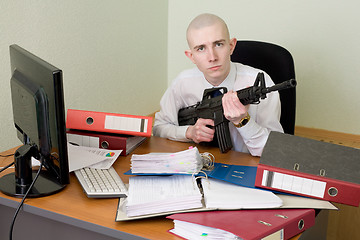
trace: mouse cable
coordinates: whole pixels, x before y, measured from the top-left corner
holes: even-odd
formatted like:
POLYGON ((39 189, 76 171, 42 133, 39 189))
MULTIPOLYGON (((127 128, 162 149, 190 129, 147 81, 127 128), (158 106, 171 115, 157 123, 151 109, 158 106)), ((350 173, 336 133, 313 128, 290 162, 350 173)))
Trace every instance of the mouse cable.
POLYGON ((1 167, 0 172, 0 173, 5 170, 12 166, 13 164, 14 166, 14 162, 11 163, 3 167, 1 167))
POLYGON ((15 155, 14 154, 14 153, 6 155, 4 155, 0 154, 0 157, 5 157, 3 158, 8 157, 15 155))
POLYGON ((43 166, 43 161, 41 161, 41 163, 36 175, 29 187, 27 191, 23 197, 22 200, 18 206, 15 213, 11 224, 10 231, 9 239, 12 240, 13 230, 15 222, 15 221, 20 210, 23 205, 25 200, 27 196, 31 190, 36 181, 40 174, 41 170, 43 166))

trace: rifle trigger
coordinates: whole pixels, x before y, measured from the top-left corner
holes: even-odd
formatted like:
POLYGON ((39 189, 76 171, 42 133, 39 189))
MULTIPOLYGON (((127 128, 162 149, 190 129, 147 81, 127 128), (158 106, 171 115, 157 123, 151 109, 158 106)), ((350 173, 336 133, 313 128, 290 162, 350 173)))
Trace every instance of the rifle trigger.
POLYGON ((214 129, 214 126, 208 125, 205 126, 209 128, 211 129, 214 129))

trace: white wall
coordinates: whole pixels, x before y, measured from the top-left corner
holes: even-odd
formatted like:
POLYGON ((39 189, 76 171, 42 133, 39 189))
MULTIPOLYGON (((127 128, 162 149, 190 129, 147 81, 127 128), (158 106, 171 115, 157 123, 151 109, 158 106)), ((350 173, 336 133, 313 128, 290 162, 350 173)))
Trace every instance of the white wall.
POLYGON ((360 114, 359 110, 360 70, 358 56, 360 56, 360 31, 357 24, 360 20, 358 1, 350 0, 345 2, 318 0, 289 1, 285 0, 261 1, 229 0, 217 1, 211 0, 183 1, 147 0, 126 1, 122 0, 92 1, 80 0, 76 1, 66 0, 56 2, 49 0, 27 0, 0 1, 0 152, 21 143, 16 139, 12 118, 9 83, 10 69, 8 46, 16 43, 63 70, 64 74, 65 102, 67 108, 135 114, 148 114, 158 109, 160 99, 166 88, 167 82, 172 80, 181 70, 193 66, 183 53, 186 48, 185 31, 188 23, 197 15, 204 12, 211 12, 219 15, 227 21, 232 35, 240 39, 251 39, 271 42, 284 46, 292 53, 295 60, 297 83, 297 125, 324 129, 348 133, 360 134, 360 114))
POLYGON ((166 87, 167 77, 167 24, 168 2, 163 0, 140 0, 132 1, 118 0, 96 1, 80 0, 76 1, 68 0, 57 1, 47 0, 35 0, 27 1, 16 0, 12 1, 0 1, 0 107, 0 152, 20 144, 13 124, 9 81, 10 77, 9 46, 15 43, 63 70, 64 80, 65 104, 67 108, 144 115, 150 114, 159 108, 159 101, 166 87))
POLYGON ((360 60, 360 29, 358 25, 360 18, 359 12, 360 2, 353 0, 344 1, 326 0, 313 1, 309 0, 296 1, 282 0, 263 1, 227 0, 220 1, 208 0, 200 0, 196 1, 188 0, 179 1, 169 0, 168 76, 170 81, 184 68, 193 67, 192 63, 186 58, 183 52, 187 47, 185 37, 185 31, 189 22, 200 13, 207 12, 218 14, 227 22, 232 36, 242 40, 247 39, 265 41, 281 45, 289 50, 293 55, 296 67, 295 73, 298 82, 297 93, 297 108, 296 125, 348 133, 360 134, 360 60))

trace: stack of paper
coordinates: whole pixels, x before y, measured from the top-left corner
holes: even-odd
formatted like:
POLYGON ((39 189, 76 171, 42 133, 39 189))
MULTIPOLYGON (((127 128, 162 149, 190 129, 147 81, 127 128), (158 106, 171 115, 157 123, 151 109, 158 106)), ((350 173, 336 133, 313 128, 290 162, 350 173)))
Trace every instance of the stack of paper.
POLYGON ((198 173, 202 169, 203 165, 202 158, 197 148, 194 147, 187 150, 174 153, 154 153, 138 155, 139 154, 133 154, 131 158, 131 170, 133 174, 142 173, 155 173, 159 174, 164 173, 178 173, 187 174, 198 173))
POLYGON ((174 175, 170 176, 140 176, 129 178, 129 188, 126 208, 127 216, 135 216, 151 214, 172 211, 176 211, 197 208, 202 208, 202 196, 199 189, 194 181, 195 181, 194 177, 187 175, 174 175))
POLYGON ((180 236, 185 239, 191 239, 195 240, 200 239, 198 240, 205 239, 222 239, 235 240, 239 240, 239 237, 232 233, 221 229, 206 226, 198 224, 188 222, 184 221, 174 220, 174 229, 171 229, 170 232, 179 236, 180 236))
POLYGON ((127 217, 142 216, 147 217, 146 215, 154 214, 163 215, 172 212, 185 212, 197 208, 197 210, 236 209, 241 209, 245 208, 249 209, 258 208, 279 208, 282 204, 282 200, 270 191, 263 190, 244 187, 214 179, 201 179, 198 185, 193 176, 185 175, 172 175, 170 176, 143 176, 131 177, 129 180, 129 195, 127 199, 126 212, 127 217), (205 207, 202 203, 202 191, 204 195, 205 207))

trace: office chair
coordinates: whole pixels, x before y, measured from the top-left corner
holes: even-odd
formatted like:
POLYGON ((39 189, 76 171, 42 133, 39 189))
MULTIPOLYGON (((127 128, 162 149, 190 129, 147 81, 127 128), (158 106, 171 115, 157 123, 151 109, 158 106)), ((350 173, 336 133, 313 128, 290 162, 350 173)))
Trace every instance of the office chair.
MULTIPOLYGON (((243 41, 239 40, 231 57, 232 62, 237 62, 263 70, 271 77, 275 84, 277 84, 290 79, 295 79, 294 61, 289 51, 282 47, 274 44, 256 41, 243 41)), ((285 133, 294 135, 295 121, 296 99, 296 89, 294 88, 279 91, 281 103, 281 116, 280 121, 285 133)))

